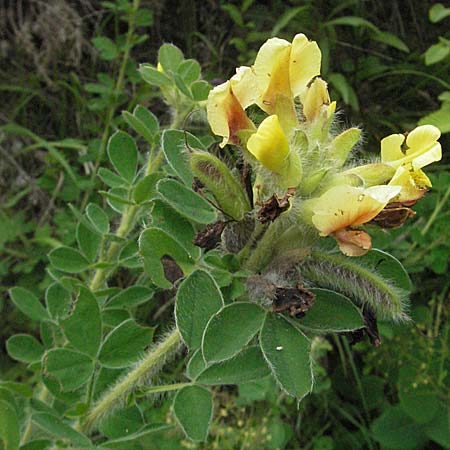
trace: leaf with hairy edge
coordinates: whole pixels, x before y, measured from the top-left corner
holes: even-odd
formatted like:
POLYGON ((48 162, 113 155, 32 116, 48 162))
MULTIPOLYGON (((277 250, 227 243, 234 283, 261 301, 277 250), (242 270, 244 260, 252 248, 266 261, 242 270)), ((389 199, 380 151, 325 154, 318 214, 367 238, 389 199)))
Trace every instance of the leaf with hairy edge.
POLYGON ((72 314, 66 319, 61 322, 64 333, 71 344, 79 351, 86 353, 93 357, 96 356, 98 349, 100 345, 102 329, 102 324, 99 305, 94 295, 86 287, 81 287, 72 314))
POLYGON ((341 332, 350 331, 364 327, 363 319, 359 310, 348 298, 336 292, 325 289, 310 289, 316 296, 314 303, 311 308, 307 311, 306 315, 298 321, 299 326, 320 332, 341 332))
POLYGON ((64 348, 55 348, 47 352, 44 358, 45 369, 48 375, 55 378, 59 383, 63 391, 73 391, 86 383, 92 375, 94 368, 93 360, 88 356, 77 351, 64 348))
POLYGON ((6 345, 7 351, 10 356, 15 359, 27 363, 39 362, 44 352, 44 348, 42 344, 36 340, 33 336, 26 334, 17 334, 12 336, 7 340, 6 345))
POLYGON ((260 343, 264 356, 268 362, 275 377, 283 389, 289 394, 300 400, 311 391, 313 383, 310 355, 310 343, 306 336, 282 316, 278 314, 268 314, 266 318, 260 334, 260 343))
POLYGON ((165 130, 162 135, 161 142, 163 153, 168 163, 178 176, 187 186, 192 186, 193 178, 188 159, 188 151, 187 146, 194 149, 207 150, 200 140, 193 135, 187 132, 178 130, 165 130))
POLYGON ((216 313, 223 305, 223 300, 222 295, 217 285, 211 276, 206 272, 202 270, 195 270, 180 284, 176 298, 175 314, 177 325, 183 339, 189 348, 200 348, 202 337, 205 327, 212 315, 216 313))
POLYGON ((222 362, 213 364, 205 369, 196 377, 196 382, 208 385, 239 384, 262 378, 270 374, 270 370, 262 354, 259 346, 252 346, 245 349, 234 357, 222 362))
POLYGON ((163 179, 158 182, 156 188, 162 199, 180 214, 195 222, 206 224, 213 222, 217 216, 215 211, 209 203, 201 196, 191 189, 186 187, 182 184, 172 179, 163 179))
POLYGON ((241 351, 250 341, 261 328, 265 315, 265 311, 258 305, 251 303, 236 302, 225 306, 210 319, 205 329, 202 342, 202 350, 206 363, 219 362, 231 358, 241 351))
POLYGON ((153 328, 139 326, 133 319, 128 319, 120 324, 107 335, 100 350, 99 356, 99 360, 103 366, 110 368, 123 368, 129 366, 138 359, 145 349, 151 342, 153 334, 153 328))
POLYGON ((144 261, 144 267, 151 280, 159 287, 164 288, 168 288, 172 287, 172 282, 184 276, 184 274, 189 273, 192 269, 194 261, 180 244, 171 236, 163 230, 156 228, 148 228, 141 233, 139 240, 139 249, 144 261), (164 266, 162 261, 167 261, 164 266))
POLYGON ((122 131, 118 131, 112 135, 108 143, 108 156, 116 171, 127 181, 132 182, 135 175, 138 161, 138 153, 135 141, 130 135, 122 131))
POLYGON ((17 450, 19 447, 20 439, 20 435, 19 420, 16 409, 12 404, 3 399, 0 399, 0 441, 3 442, 3 446, 4 450, 17 450))
POLYGON ((14 287, 9 291, 11 299, 17 308, 30 318, 37 321, 48 320, 49 316, 47 311, 36 296, 31 292, 23 288, 19 287, 14 287))
POLYGON ((211 392, 204 388, 199 386, 187 386, 178 391, 174 399, 173 405, 173 409, 176 419, 187 436, 189 438, 195 442, 202 442, 206 441, 209 427, 212 418, 213 408, 213 402, 211 392))

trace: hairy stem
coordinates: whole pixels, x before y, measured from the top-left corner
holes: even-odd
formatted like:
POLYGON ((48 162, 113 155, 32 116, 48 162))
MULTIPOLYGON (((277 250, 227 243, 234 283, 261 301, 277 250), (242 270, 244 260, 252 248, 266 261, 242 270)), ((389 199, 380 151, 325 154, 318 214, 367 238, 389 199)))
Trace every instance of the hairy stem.
POLYGON ((86 420, 82 426, 82 429, 87 430, 91 429, 94 425, 112 410, 122 401, 127 394, 131 391, 150 373, 164 363, 168 355, 172 354, 177 350, 181 343, 181 337, 176 327, 165 338, 148 352, 138 364, 133 368, 95 404, 88 414, 86 420))

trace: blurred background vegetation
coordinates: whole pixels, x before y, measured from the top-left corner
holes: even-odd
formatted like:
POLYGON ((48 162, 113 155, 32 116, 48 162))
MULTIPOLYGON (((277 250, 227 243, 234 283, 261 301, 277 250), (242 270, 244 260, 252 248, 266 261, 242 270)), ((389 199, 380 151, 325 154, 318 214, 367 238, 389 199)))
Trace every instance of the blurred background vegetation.
MULTIPOLYGON (((232 1, 118 0, 1 0, 0 5, 0 276, 1 343, 15 332, 34 333, 31 323, 8 301, 7 290, 17 284, 40 294, 50 282, 45 270, 48 252, 55 247, 74 243, 76 221, 67 204, 83 207, 89 199, 103 201, 93 193, 100 182, 93 174, 102 157, 102 147, 110 133, 122 123, 120 110, 132 110, 137 103, 147 106, 166 123, 170 120, 159 91, 142 82, 137 69, 139 62, 155 62, 158 49, 163 42, 173 42, 189 57, 200 61, 205 79, 214 83, 227 79, 238 65, 250 65, 260 45, 272 35, 290 40, 299 31, 318 42, 323 54, 323 78, 329 82, 333 99, 338 99, 343 127, 357 124, 364 128, 364 155, 376 154, 381 137, 414 128, 417 124, 432 123, 442 130, 443 161, 429 168, 433 189, 415 208, 418 214, 401 229, 388 232, 376 231, 375 244, 397 256, 410 272, 415 286, 411 313, 415 323, 404 326, 381 323, 383 345, 375 350, 365 341, 351 346, 345 336, 321 341, 315 350, 319 376, 313 394, 298 406, 266 383, 252 383, 220 392, 221 407, 211 431, 212 436, 205 448, 378 449, 450 448, 449 412, 439 405, 449 404, 448 362, 449 350, 448 302, 450 279, 448 275, 450 168, 450 7, 433 1, 401 0, 232 1)), ((3 380, 26 380, 29 373, 8 358, 3 345, 0 351, 0 369, 3 380)), ((153 441, 148 448, 194 448, 180 436, 175 442, 153 441)), ((143 319, 154 325, 156 320, 150 316, 143 319)))

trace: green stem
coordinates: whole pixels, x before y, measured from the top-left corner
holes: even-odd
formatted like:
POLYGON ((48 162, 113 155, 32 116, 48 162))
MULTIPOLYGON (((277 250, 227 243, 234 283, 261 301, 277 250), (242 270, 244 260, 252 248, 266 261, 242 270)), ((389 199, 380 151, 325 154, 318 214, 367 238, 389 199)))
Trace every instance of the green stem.
MULTIPOLYGON (((93 188, 96 175, 106 149, 109 137, 109 132, 111 124, 117 105, 115 97, 108 109, 106 115, 105 123, 98 153, 91 175, 89 187, 85 192, 80 209, 84 209, 88 201, 93 188)), ((126 37, 125 48, 114 90, 114 96, 121 92, 123 87, 126 67, 129 59, 131 47, 131 43, 135 29, 135 19, 138 8, 139 8, 140 0, 134 0, 128 23, 128 29, 126 37)))
POLYGON ((194 384, 191 382, 186 382, 184 383, 177 383, 165 385, 153 386, 142 390, 142 395, 146 395, 145 396, 159 393, 172 391, 177 390, 179 390, 187 386, 190 386, 194 384))
POLYGON ((144 377, 160 364, 164 362, 168 354, 175 351, 179 346, 181 342, 181 337, 176 327, 166 338, 149 351, 139 363, 128 373, 105 395, 97 402, 88 414, 86 421, 83 425, 83 429, 90 429, 103 417, 109 412, 114 409, 118 402, 121 402, 126 394, 133 390, 144 377))
MULTIPOLYGON (((139 208, 137 205, 131 205, 126 208, 122 216, 121 221, 115 235, 120 238, 126 237, 133 228, 135 223, 135 218, 139 208)), ((111 269, 105 268, 96 270, 89 286, 92 291, 94 291, 100 288, 111 272, 111 269)), ((121 244, 117 242, 112 242, 107 252, 103 262, 113 262, 121 248, 121 244)))

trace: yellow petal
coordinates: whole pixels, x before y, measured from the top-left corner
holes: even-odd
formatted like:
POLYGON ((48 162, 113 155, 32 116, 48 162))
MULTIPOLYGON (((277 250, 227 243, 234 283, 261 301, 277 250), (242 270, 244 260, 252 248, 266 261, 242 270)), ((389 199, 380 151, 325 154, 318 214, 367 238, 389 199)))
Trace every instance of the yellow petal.
POLYGON ((256 77, 253 71, 250 67, 242 66, 236 69, 236 73, 230 80, 232 90, 234 94, 238 100, 244 110, 248 107, 256 102, 259 96, 257 86, 256 77))
POLYGON ((305 91, 310 80, 320 74, 321 60, 321 52, 316 42, 308 40, 306 36, 302 34, 297 34, 293 40, 290 55, 289 74, 291 91, 293 97, 296 97, 305 91))
POLYGON ((247 148, 265 168, 279 174, 283 172, 289 152, 289 143, 280 125, 277 115, 272 115, 262 121, 256 133, 251 136, 247 143, 247 148))
POLYGON ((231 86, 231 82, 227 81, 210 91, 207 102, 207 115, 208 121, 214 134, 224 137, 220 145, 222 148, 229 142, 235 144, 240 143, 237 134, 240 130, 254 129, 254 125, 248 117, 238 99, 234 94, 231 86))
POLYGON ((406 155, 401 151, 401 147, 405 139, 405 136, 401 134, 393 134, 382 139, 381 144, 381 158, 383 163, 387 163, 393 161, 398 160, 404 157, 406 155))
POLYGON ((320 113, 322 106, 330 104, 330 99, 327 87, 327 83, 323 80, 317 77, 313 82, 307 89, 305 93, 301 98, 301 101, 303 105, 303 114, 308 121, 312 121, 317 118, 320 113))
POLYGON ((277 95, 291 97, 291 90, 289 76, 289 60, 291 49, 291 45, 287 40, 276 38, 272 38, 265 42, 260 49, 257 55, 253 68, 255 74, 259 92, 261 96, 257 104, 268 114, 272 114, 275 112, 276 100, 277 95))
POLYGON ((397 186, 374 186, 367 189, 343 185, 334 187, 326 191, 320 198, 309 200, 309 206, 313 213, 312 222, 319 231, 321 236, 327 236, 333 232, 347 228, 347 227, 360 225, 369 221, 379 213, 389 201, 399 193, 401 188, 397 186))
POLYGON ((394 201, 406 204, 413 202, 415 202, 423 196, 431 186, 431 182, 425 173, 420 169, 416 171, 406 169, 405 167, 399 166, 388 185, 393 186, 400 186, 402 191, 395 197, 394 201))
POLYGON ((429 148, 440 138, 441 134, 440 130, 436 127, 432 125, 424 125, 416 127, 413 131, 411 131, 408 135, 406 139, 406 143, 409 148, 429 148))

